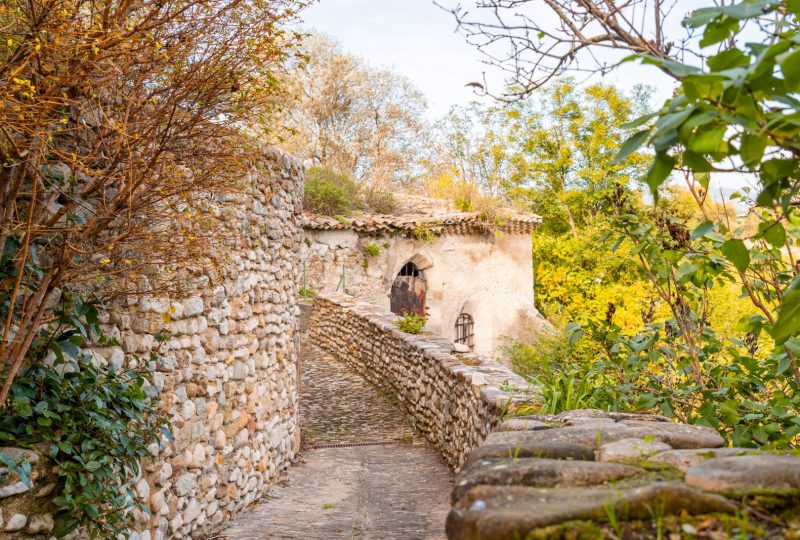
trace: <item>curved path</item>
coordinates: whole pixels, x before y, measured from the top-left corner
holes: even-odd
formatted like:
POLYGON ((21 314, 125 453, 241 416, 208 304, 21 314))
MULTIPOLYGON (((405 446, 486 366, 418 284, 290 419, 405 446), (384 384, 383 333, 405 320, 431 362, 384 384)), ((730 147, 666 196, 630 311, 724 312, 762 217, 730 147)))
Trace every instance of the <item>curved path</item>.
POLYGON ((282 539, 314 540, 319 539, 443 540, 445 517, 450 508, 449 497, 453 476, 433 448, 416 435, 407 415, 386 396, 346 366, 315 348, 305 346, 302 354, 301 409, 300 415, 304 450, 289 471, 288 480, 275 488, 255 507, 233 520, 222 535, 231 540, 282 539))

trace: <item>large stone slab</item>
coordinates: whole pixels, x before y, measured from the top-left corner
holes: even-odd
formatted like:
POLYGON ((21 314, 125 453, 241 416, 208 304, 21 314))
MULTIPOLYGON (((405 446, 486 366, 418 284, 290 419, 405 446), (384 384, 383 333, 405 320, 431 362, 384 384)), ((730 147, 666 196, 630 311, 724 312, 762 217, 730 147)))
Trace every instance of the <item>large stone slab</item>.
POLYGON ((769 454, 730 457, 712 458, 695 465, 687 471, 685 480, 688 485, 711 491, 735 495, 744 495, 752 493, 762 493, 790 495, 800 494, 800 457, 769 454))
POLYGON ((709 448, 721 447, 725 445, 725 440, 716 430, 710 427, 669 422, 658 423, 635 420, 623 420, 620 424, 631 428, 638 432, 640 438, 652 437, 656 440, 667 443, 676 449, 709 448))
POLYGON ((596 409, 577 409, 562 412, 554 415, 534 415, 530 417, 545 422, 564 425, 578 425, 591 420, 608 420, 614 422, 629 420, 653 422, 671 422, 673 421, 665 416, 642 413, 613 412, 596 409))
POLYGON ((670 465, 683 472, 700 463, 711 458, 740 456, 754 454, 760 454, 760 450, 749 448, 710 448, 692 449, 670 450, 658 453, 649 457, 647 460, 661 462, 670 465))
POLYGON ((716 430, 702 426, 680 424, 668 422, 651 422, 633 421, 611 422, 603 419, 599 422, 570 426, 550 430, 493 432, 487 438, 485 443, 490 445, 501 444, 510 446, 530 444, 540 442, 554 442, 569 443, 597 449, 604 444, 630 438, 652 440, 665 443, 676 449, 697 448, 710 448, 724 446, 724 440, 716 430))
POLYGON ((488 460, 479 460, 457 475, 451 499, 454 503, 473 487, 481 485, 506 486, 551 487, 593 486, 632 477, 642 473, 640 469, 619 464, 555 459, 523 458, 488 460))
POLYGON ((554 427, 533 417, 523 416, 521 417, 513 417, 504 421, 497 426, 496 431, 524 431, 528 430, 532 431, 548 429, 552 429, 554 427))
POLYGON ((671 446, 665 443, 653 440, 648 440, 636 438, 628 438, 601 445, 597 452, 597 461, 610 462, 646 458, 658 452, 672 450, 671 446))
POLYGON ((529 442, 488 444, 480 446, 469 455, 464 464, 465 468, 479 460, 492 459, 527 458, 544 458, 566 460, 577 460, 590 461, 594 460, 594 450, 588 446, 562 442, 540 441, 533 441, 529 442))
POLYGON ((535 529, 572 520, 586 520, 607 521, 610 512, 620 520, 635 519, 651 519, 653 508, 658 505, 664 509, 666 515, 683 513, 700 514, 716 512, 733 512, 737 507, 724 497, 700 491, 679 483, 656 482, 632 488, 603 487, 563 488, 543 488, 496 486, 478 486, 465 493, 448 515, 446 529, 449 540, 499 540, 522 538, 535 529))

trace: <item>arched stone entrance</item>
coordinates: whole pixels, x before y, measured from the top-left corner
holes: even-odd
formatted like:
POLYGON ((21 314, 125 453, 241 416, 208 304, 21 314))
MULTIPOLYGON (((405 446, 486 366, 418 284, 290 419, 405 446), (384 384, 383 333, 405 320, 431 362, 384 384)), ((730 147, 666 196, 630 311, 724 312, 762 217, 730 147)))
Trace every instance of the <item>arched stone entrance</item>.
POLYGON ((415 264, 410 261, 404 264, 394 281, 391 289, 390 306, 391 311, 396 314, 413 313, 424 315, 426 302, 427 284, 423 271, 415 264))

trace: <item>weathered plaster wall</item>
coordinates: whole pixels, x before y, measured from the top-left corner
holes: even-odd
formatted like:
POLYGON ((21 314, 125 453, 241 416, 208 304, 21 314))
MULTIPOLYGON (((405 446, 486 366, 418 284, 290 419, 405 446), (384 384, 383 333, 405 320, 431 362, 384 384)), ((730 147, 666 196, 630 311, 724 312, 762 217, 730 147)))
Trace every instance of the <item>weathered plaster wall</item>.
POLYGON ((454 355, 452 342, 444 338, 427 334, 413 335, 401 332, 394 324, 398 317, 391 313, 343 294, 326 294, 315 297, 309 328, 309 338, 311 342, 348 364, 366 378, 395 395, 415 421, 415 425, 420 429, 452 468, 459 469, 470 452, 481 443, 499 421, 503 410, 508 404, 511 409, 538 397, 534 390, 529 388, 523 379, 490 359, 476 354, 454 355))
MULTIPOLYGON (((138 526, 131 539, 152 539, 202 537, 267 492, 280 477, 299 448, 297 366, 295 338, 299 271, 299 247, 303 237, 299 222, 302 205, 302 165, 277 150, 267 150, 259 167, 245 183, 246 191, 221 203, 221 209, 234 234, 229 243, 220 246, 221 267, 198 272, 188 284, 187 294, 181 298, 131 298, 103 315, 107 333, 118 337, 120 347, 93 350, 98 359, 121 365, 157 353, 154 383, 148 390, 172 422, 174 439, 162 448, 152 447, 153 459, 145 464, 134 491, 151 513, 137 512, 138 526), (163 343, 156 341, 156 334, 169 335, 163 343)), ((4 497, 0 488, 1 529, 8 534, 46 534, 49 528, 39 525, 48 519, 45 496, 25 515, 16 510, 20 497, 36 501, 38 485, 33 490, 4 497)))
POLYGON ((443 235, 424 242, 413 238, 382 236, 377 237, 361 236, 351 230, 329 231, 307 230, 303 253, 305 276, 308 288, 316 292, 343 292, 389 310, 390 290, 396 276, 406 262, 411 261, 424 271, 428 286, 426 303, 429 315, 427 330, 450 339, 455 339, 455 321, 463 311, 472 315, 475 321, 475 353, 494 354, 503 336, 525 338, 545 323, 534 307, 531 241, 529 234, 507 234, 497 237, 489 235, 443 235), (370 256, 363 247, 370 242, 379 246, 381 252, 376 256, 370 256), (344 288, 341 282, 344 267, 344 288))

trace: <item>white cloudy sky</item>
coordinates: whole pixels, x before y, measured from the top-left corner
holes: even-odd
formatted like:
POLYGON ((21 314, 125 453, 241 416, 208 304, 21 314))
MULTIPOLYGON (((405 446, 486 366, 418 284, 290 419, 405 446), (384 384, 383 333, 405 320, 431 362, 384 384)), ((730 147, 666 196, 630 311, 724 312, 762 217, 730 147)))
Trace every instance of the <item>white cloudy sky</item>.
MULTIPOLYGON (((496 88, 502 86, 502 77, 496 68, 483 64, 481 54, 460 35, 455 33, 456 24, 452 15, 435 6, 432 0, 321 0, 303 12, 304 28, 327 34, 337 39, 346 50, 377 66, 390 67, 413 80, 428 98, 430 117, 436 118, 446 113, 450 106, 476 99, 475 93, 464 85, 471 81, 481 81, 485 72, 488 81, 496 88)), ((666 97, 671 93, 672 82, 652 67, 635 69, 623 69, 605 79, 624 88, 643 82, 657 86, 659 96, 666 97), (641 80, 642 69, 648 73, 648 80, 641 80)), ((458 0, 440 0, 444 5, 455 5, 458 0)), ((475 0, 461 0, 464 6, 472 4, 475 0)))
MULTIPOLYGON (((389 67, 413 80, 428 98, 428 116, 434 120, 444 115, 451 106, 479 99, 465 84, 471 81, 481 81, 484 76, 493 88, 502 88, 503 78, 496 68, 483 63, 481 54, 460 35, 456 33, 456 22, 451 14, 434 5, 433 0, 320 0, 303 12, 303 28, 329 35, 339 41, 346 51, 354 54, 377 66, 389 67)), ((605 77, 604 81, 628 89, 637 84, 651 85, 656 89, 653 105, 657 106, 672 93, 674 82, 652 66, 626 65, 605 77)), ((710 0, 678 0, 666 32, 676 30, 683 16, 693 8, 711 4, 710 0)), ((726 188, 730 189, 745 184, 745 178, 717 174, 716 179, 726 188)), ((459 0, 439 0, 443 5, 454 6, 459 0)), ((475 0, 460 0, 464 7, 475 6, 475 0)), ((593 78, 587 82, 594 82, 600 78, 593 78)))

